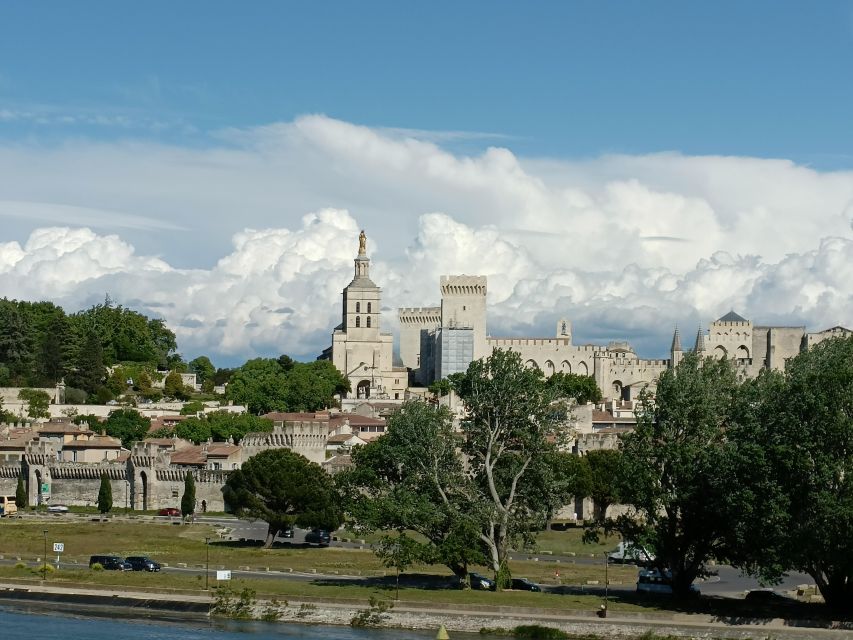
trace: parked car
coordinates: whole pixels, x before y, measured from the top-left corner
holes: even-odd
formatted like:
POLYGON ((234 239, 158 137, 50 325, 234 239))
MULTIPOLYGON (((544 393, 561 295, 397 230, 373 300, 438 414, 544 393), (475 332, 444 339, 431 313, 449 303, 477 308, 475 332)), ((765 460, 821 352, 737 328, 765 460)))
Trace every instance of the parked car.
POLYGON ((469 573, 471 588, 478 590, 490 590, 494 591, 496 588, 496 584, 493 580, 474 572, 469 573))
POLYGON ((130 571, 132 569, 131 565, 119 556, 109 555, 94 555, 90 557, 89 565, 90 569, 94 564, 99 564, 106 570, 130 571))
POLYGON ((288 527, 284 529, 283 529, 279 532, 279 536, 283 538, 287 538, 292 539, 294 536, 294 532, 293 528, 289 527, 288 527))
POLYGON ((69 511, 68 506, 61 504, 56 504, 48 506, 47 511, 54 513, 65 513, 69 511))
POLYGON ((534 592, 540 592, 541 588, 536 584, 526 578, 512 578, 512 589, 517 590, 524 590, 534 592))
POLYGON ((309 544, 316 544, 320 546, 329 546, 331 539, 330 531, 319 529, 314 529, 305 535, 305 542, 309 544))
POLYGON ((132 556, 126 558, 126 562, 131 566, 132 570, 137 571, 143 571, 156 572, 161 570, 161 565, 158 563, 145 556, 132 556))
POLYGON ((177 517, 181 517, 181 510, 177 508, 173 507, 159 509, 158 514, 160 516, 177 517))
MULTIPOLYGON (((673 595, 672 582, 672 576, 671 571, 667 570, 662 572, 657 569, 647 570, 641 569, 638 573, 637 591, 643 593, 662 594, 673 595)), ((695 585, 690 585, 690 595, 697 596, 701 593, 695 585)))
POLYGON ((748 592, 743 600, 757 604, 791 604, 797 601, 777 592, 770 588, 766 588, 762 589, 755 589, 748 592))

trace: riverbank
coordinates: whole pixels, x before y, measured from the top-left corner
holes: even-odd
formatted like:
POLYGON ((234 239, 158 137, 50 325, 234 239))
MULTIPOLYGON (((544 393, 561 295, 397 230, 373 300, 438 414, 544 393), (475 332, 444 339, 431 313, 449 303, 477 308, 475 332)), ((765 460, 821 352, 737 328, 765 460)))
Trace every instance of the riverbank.
MULTIPOLYGON (((594 611, 561 611, 529 607, 444 605, 440 607, 405 602, 383 612, 373 609, 380 627, 387 628, 434 630, 443 625, 451 632, 477 632, 484 628, 512 628, 520 625, 539 624, 557 628, 571 634, 626 638, 640 636, 650 631, 658 635, 697 638, 838 638, 853 638, 853 624, 846 622, 794 620, 778 618, 742 617, 722 618, 703 614, 662 612, 644 613, 611 612, 606 618, 599 618, 594 611)), ((75 611, 112 609, 127 617, 167 614, 183 619, 207 617, 214 600, 207 594, 173 594, 104 589, 78 588, 46 584, 30 584, 0 583, 0 603, 15 604, 27 603, 75 611)), ((349 626, 354 616, 370 612, 368 603, 342 599, 292 598, 288 602, 260 601, 254 604, 254 616, 260 618, 275 612, 275 618, 282 622, 349 626)))

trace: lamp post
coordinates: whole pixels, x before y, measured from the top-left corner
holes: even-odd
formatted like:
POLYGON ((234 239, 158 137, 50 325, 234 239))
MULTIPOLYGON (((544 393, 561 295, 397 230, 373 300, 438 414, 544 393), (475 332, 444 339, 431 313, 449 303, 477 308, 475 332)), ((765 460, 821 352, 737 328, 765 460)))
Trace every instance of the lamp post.
POLYGON ((205 540, 206 546, 206 562, 205 583, 205 590, 209 590, 209 546, 210 538, 206 536, 205 540))
POLYGON ((43 560, 42 572, 43 574, 43 580, 46 580, 47 570, 47 559, 46 561, 47 553, 47 538, 48 530, 43 530, 44 542, 44 552, 42 560, 43 560))

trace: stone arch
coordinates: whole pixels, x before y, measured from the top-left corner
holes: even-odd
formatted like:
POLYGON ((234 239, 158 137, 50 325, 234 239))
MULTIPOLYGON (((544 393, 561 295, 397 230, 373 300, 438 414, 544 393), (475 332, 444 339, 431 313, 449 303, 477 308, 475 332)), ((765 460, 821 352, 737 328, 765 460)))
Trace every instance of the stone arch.
POLYGON ((561 372, 569 374, 571 374, 572 370, 572 367, 570 362, 566 360, 564 360, 561 364, 561 372))
POLYGON ((528 359, 525 363, 525 367, 530 368, 539 368, 537 364, 534 360, 530 359, 528 359))
POLYGON ((614 380, 612 384, 613 398, 621 398, 623 393, 623 389, 624 385, 620 380, 614 380))
POLYGON ((737 348, 735 356, 738 360, 742 360, 749 359, 750 355, 749 354, 749 349, 745 345, 741 345, 737 348))
POLYGON ((369 398, 370 394, 370 380, 362 380, 357 384, 356 389, 356 394, 357 398, 364 399, 369 398))
POLYGON ((149 488, 148 479, 147 475, 145 471, 140 471, 140 479, 142 498, 142 511, 148 510, 149 506, 149 488))
POLYGON ((725 347, 721 345, 717 345, 714 349, 713 354, 717 359, 725 359, 728 357, 728 353, 725 347))
POLYGON ((369 328, 371 327, 371 316, 367 316, 366 319, 366 327, 369 328))
POLYGON ((358 328, 360 327, 360 316, 356 316, 355 323, 355 327, 358 328))
POLYGON ((587 364, 585 361, 581 361, 578 365, 577 370, 578 375, 589 375, 589 369, 587 364))
POLYGON ((554 363, 550 360, 546 360, 545 365, 544 372, 546 376, 550 376, 554 374, 556 370, 554 363))

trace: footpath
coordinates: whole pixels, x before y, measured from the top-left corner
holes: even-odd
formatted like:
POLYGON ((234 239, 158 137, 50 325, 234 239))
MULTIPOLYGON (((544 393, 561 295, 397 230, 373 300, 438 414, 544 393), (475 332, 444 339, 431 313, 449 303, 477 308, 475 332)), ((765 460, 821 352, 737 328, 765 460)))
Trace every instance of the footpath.
MULTIPOLYGON (((648 632, 690 638, 801 638, 806 639, 853 638, 853 623, 794 620, 775 618, 720 618, 703 614, 610 612, 602 619, 593 611, 541 609, 524 607, 497 607, 458 605, 435 605, 406 602, 395 605, 392 609, 381 614, 381 627, 436 630, 443 624, 449 632, 477 632, 482 628, 512 628, 519 625, 536 624, 559 628, 571 634, 592 634, 604 637, 636 637, 648 632)), ((107 609, 122 612, 126 617, 169 616, 187 620, 207 618, 213 600, 208 594, 129 591, 118 588, 83 588, 59 586, 48 583, 27 584, 0 582, 0 605, 28 606, 83 613, 107 609)), ((287 604, 259 601, 255 609, 258 616, 274 607, 280 615, 279 621, 315 624, 348 625, 353 617, 367 608, 367 603, 353 601, 304 597, 290 599, 287 604)))

